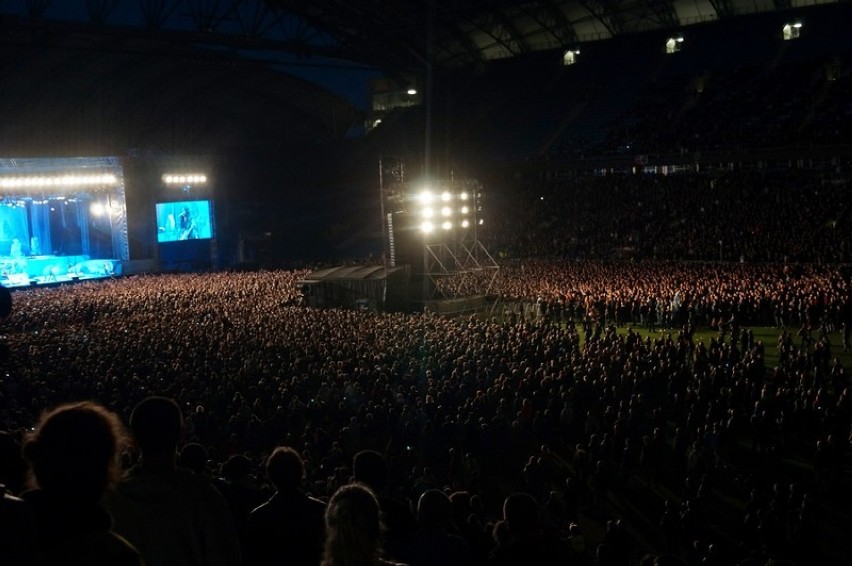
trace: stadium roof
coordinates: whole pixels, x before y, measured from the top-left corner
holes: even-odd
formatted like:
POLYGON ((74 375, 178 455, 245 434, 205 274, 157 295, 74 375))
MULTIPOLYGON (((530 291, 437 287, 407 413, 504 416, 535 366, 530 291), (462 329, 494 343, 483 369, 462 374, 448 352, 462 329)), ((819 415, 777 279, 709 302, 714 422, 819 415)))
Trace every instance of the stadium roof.
POLYGON ((0 114, 5 118, 0 133, 0 154, 114 154, 117 148, 157 148, 167 152, 208 152, 226 145, 278 145, 283 140, 314 141, 340 138, 363 121, 367 97, 367 77, 423 71, 427 60, 437 69, 459 67, 643 31, 671 29, 759 12, 788 10, 841 0, 169 0, 1 0, 0 15, 0 114), (329 80, 343 80, 337 88, 329 88, 329 80))
POLYGON ((461 65, 515 56, 532 51, 552 49, 644 31, 674 29, 750 14, 806 8, 815 5, 841 3, 847 0, 356 0, 139 0, 135 2, 112 0, 6 0, 0 3, 3 29, 27 28, 43 41, 56 34, 98 35, 111 40, 99 48, 134 51, 139 38, 233 53, 264 62, 275 62, 281 54, 295 55, 305 64, 313 57, 389 70, 421 67, 428 59, 440 66, 461 65))
POLYGON ((342 52, 374 64, 417 67, 428 60, 442 66, 455 66, 511 57, 534 51, 563 48, 585 42, 607 39, 628 33, 679 28, 749 14, 785 10, 822 4, 836 3, 843 0, 483 0, 435 0, 427 1, 371 0, 352 2, 341 0, 324 0, 305 2, 298 0, 267 0, 268 5, 282 11, 297 14, 335 39, 342 52))

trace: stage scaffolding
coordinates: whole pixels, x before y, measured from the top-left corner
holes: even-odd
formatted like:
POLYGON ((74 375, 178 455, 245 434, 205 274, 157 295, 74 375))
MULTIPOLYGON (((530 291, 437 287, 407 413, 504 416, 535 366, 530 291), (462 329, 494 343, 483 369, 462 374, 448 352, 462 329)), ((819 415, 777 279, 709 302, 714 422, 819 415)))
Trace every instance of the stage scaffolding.
POLYGON ((386 269, 409 264, 413 279, 413 300, 427 305, 431 302, 464 300, 476 296, 485 297, 491 293, 500 267, 477 236, 482 222, 483 189, 479 181, 471 179, 435 179, 413 182, 406 179, 403 164, 397 160, 380 161, 380 183, 383 219, 384 257, 386 269))

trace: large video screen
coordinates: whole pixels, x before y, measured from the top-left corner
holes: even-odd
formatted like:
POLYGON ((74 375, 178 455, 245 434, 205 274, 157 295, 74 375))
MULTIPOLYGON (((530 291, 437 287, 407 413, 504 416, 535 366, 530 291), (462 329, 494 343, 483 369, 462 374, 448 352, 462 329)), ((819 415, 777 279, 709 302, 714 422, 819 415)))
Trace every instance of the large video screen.
POLYGON ((158 231, 157 238, 159 243, 213 238, 212 230, 210 200, 194 200, 192 201, 177 201, 156 203, 156 212, 158 231))

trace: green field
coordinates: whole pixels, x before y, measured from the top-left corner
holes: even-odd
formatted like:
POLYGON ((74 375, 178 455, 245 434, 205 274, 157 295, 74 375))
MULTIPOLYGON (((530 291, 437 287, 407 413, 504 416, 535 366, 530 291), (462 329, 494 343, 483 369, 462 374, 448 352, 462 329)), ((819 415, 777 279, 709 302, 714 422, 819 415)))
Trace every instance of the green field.
MULTIPOLYGON (((767 368, 774 368, 778 363, 778 355, 777 346, 781 329, 770 327, 753 327, 752 330, 756 341, 762 341, 765 348, 765 359, 767 368)), ((841 332, 837 330, 829 334, 831 345, 832 358, 839 358, 844 368, 852 370, 852 351, 843 352, 843 342, 841 332)), ((718 338, 719 332, 706 327, 699 327, 694 334, 694 342, 704 341, 708 345, 711 338, 718 338)), ((677 330, 666 330, 649 333, 645 327, 634 326, 630 327, 644 338, 650 335, 652 339, 661 337, 670 332, 673 336, 677 335, 677 330)), ((794 335, 794 343, 799 347, 799 342, 795 337, 797 329, 788 327, 788 332, 794 335)), ((622 327, 617 330, 622 334, 626 334, 628 327, 622 327)), ((726 342, 730 341, 730 336, 726 335, 726 342)))

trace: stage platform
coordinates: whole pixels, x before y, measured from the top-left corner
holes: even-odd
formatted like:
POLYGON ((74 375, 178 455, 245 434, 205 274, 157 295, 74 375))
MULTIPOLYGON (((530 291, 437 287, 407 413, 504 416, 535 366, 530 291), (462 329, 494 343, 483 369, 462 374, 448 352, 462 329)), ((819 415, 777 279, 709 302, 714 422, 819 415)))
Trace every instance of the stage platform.
POLYGON ((42 256, 11 257, 7 256, 0 257, 0 284, 9 288, 16 288, 110 277, 121 274, 121 261, 113 259, 93 259, 86 255, 60 256, 42 256))

